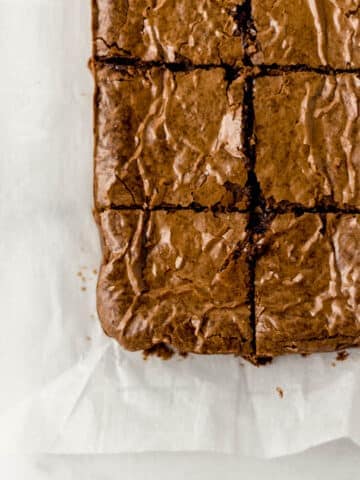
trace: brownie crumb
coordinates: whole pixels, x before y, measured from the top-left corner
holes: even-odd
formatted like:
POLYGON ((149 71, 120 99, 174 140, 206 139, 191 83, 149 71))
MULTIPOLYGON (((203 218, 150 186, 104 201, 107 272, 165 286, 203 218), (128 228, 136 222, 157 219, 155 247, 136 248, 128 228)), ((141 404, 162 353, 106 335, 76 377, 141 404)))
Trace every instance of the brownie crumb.
POLYGON ((87 288, 83 286, 82 288, 81 286, 81 291, 86 291, 87 289, 87 288))
POLYGON ((273 359, 273 357, 261 356, 251 355, 253 354, 247 355, 243 354, 242 357, 242 358, 250 363, 255 366, 258 367, 266 365, 272 363, 273 359))
POLYGON ((258 356, 256 360, 256 365, 259 366, 263 366, 272 363, 273 359, 273 357, 263 356, 258 356))
POLYGON ((282 388, 281 387, 277 387, 276 390, 278 394, 281 399, 284 397, 284 392, 282 388))
POLYGON ((336 361, 344 361, 348 358, 350 354, 347 351, 343 350, 345 351, 339 351, 337 354, 336 361))
POLYGON ((155 356, 162 359, 163 360, 167 360, 173 357, 173 356, 175 352, 167 345, 163 343, 159 343, 161 344, 157 344, 152 347, 148 349, 143 351, 143 356, 144 360, 146 360, 151 356, 155 356))

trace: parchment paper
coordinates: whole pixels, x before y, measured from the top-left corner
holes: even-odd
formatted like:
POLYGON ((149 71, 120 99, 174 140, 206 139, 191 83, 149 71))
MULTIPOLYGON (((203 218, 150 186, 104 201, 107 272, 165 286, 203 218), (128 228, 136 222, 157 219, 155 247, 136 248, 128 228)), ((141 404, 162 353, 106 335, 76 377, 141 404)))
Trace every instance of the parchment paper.
POLYGON ((100 257, 98 234, 92 218, 92 78, 86 66, 90 53, 90 0, 0 0, 0 43, 1 65, 0 88, 0 183, 1 187, 0 218, 0 266, 1 328, 0 343, 0 452, 105 453, 145 451, 209 450, 271 457, 292 453, 329 440, 347 436, 360 443, 360 381, 360 351, 353 351, 345 362, 335 362, 335 354, 277 359, 272 365, 258 369, 234 357, 203 357, 175 358, 167 362, 154 358, 144 362, 141 354, 128 354, 102 333, 95 312, 95 286, 100 257), (283 389, 282 399, 276 387, 283 389))

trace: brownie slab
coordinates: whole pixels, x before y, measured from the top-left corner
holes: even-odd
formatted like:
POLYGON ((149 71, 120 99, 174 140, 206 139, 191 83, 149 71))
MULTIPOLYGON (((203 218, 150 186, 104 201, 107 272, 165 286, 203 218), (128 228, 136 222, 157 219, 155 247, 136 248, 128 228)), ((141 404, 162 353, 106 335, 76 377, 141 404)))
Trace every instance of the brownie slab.
POLYGON ((347 207, 360 208, 360 117, 359 113, 360 95, 360 77, 353 74, 327 75, 300 72, 256 79, 255 96, 256 172, 262 191, 269 204, 277 204, 283 202, 298 203, 306 207, 315 207, 321 204, 331 204, 342 208, 347 207))
POLYGON ((95 55, 108 57, 119 56, 138 58, 144 61, 180 62, 189 61, 194 64, 218 64, 225 63, 235 66, 241 65, 243 53, 242 41, 236 20, 237 6, 242 4, 244 0, 202 0, 198 1, 188 0, 166 0, 159 2, 151 2, 147 0, 93 0, 93 19, 94 51, 95 55))
POLYGON ((243 114, 243 81, 240 77, 229 84, 225 79, 225 71, 219 67, 210 70, 200 69, 183 72, 174 72, 162 68, 140 69, 117 67, 98 64, 96 70, 97 89, 95 107, 95 193, 97 209, 113 206, 147 205, 151 207, 162 205, 177 205, 186 206, 195 203, 207 206, 218 205, 245 208, 248 203, 246 183, 247 179, 246 159, 243 150, 242 130, 243 114))
POLYGON ((256 266, 256 347, 258 355, 272 356, 287 353, 308 353, 335 350, 360 344, 360 216, 327 214, 328 215, 306 214, 297 218, 293 213, 276 216, 264 237, 258 240, 261 253, 256 266))
POLYGON ((104 330, 129 350, 146 350, 158 344, 166 344, 181 352, 251 354, 252 334, 248 301, 249 273, 246 260, 247 242, 246 226, 248 221, 247 215, 238 213, 216 214, 209 212, 197 213, 189 210, 175 211, 110 211, 100 214, 100 225, 103 237, 105 261, 101 270, 98 286, 98 311, 104 330))
POLYGON ((360 4, 358 0, 318 0, 314 1, 302 0, 279 0, 275 2, 271 0, 252 0, 253 17, 257 34, 257 51, 253 56, 253 63, 258 64, 274 64, 285 65, 302 64, 314 67, 321 66, 328 66, 339 69, 360 68, 360 4))

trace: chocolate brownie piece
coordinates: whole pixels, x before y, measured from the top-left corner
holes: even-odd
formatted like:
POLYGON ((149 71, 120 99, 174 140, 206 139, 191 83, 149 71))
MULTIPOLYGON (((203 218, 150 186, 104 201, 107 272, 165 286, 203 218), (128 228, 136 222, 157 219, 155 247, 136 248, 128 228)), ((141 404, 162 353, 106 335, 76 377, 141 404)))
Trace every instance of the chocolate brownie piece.
POLYGON ((256 269, 256 336, 257 354, 270 356, 293 352, 298 353, 306 353, 335 350, 360 344, 360 216, 327 214, 328 215, 306 214, 297 218, 294 214, 283 214, 275 218, 264 237, 257 241, 261 252, 256 269))
POLYGON ((225 72, 221 67, 209 70, 199 69, 183 72, 173 72, 164 68, 139 69, 118 67, 97 64, 96 69, 97 89, 95 111, 95 187, 96 205, 98 209, 114 206, 127 206, 147 204, 151 207, 165 204, 187 206, 193 203, 209 206, 217 204, 227 207, 245 208, 248 203, 246 183, 247 179, 246 159, 243 150, 242 130, 243 114, 243 80, 239 78, 230 83, 225 79, 225 72))
POLYGON ((248 219, 247 215, 238 213, 216 214, 209 212, 197 213, 189 210, 171 211, 109 211, 100 214, 100 224, 102 232, 105 258, 98 285, 98 311, 104 330, 129 350, 146 350, 158 344, 166 344, 181 352, 251 354, 252 334, 248 301, 249 273, 246 259, 247 239, 246 227, 248 219))
POLYGON ((134 57, 146 61, 182 62, 189 61, 194 64, 218 64, 225 63, 235 66, 241 65, 243 53, 242 40, 236 19, 238 8, 244 0, 167 0, 159 2, 152 2, 148 0, 93 0, 93 17, 94 51, 95 55, 108 57, 115 56, 134 57))
POLYGON ((302 0, 252 0, 252 7, 255 26, 257 33, 257 51, 253 56, 254 64, 277 64, 281 65, 294 64, 302 64, 315 67, 320 66, 330 66, 337 69, 360 68, 360 0, 318 0, 314 1, 302 0))
POLYGON ((359 113, 360 95, 360 77, 354 74, 326 75, 311 73, 292 73, 274 77, 270 76, 256 79, 255 96, 255 131, 257 143, 256 172, 263 193, 270 204, 284 202, 299 203, 306 207, 315 207, 324 203, 344 207, 360 208, 360 117, 359 113))

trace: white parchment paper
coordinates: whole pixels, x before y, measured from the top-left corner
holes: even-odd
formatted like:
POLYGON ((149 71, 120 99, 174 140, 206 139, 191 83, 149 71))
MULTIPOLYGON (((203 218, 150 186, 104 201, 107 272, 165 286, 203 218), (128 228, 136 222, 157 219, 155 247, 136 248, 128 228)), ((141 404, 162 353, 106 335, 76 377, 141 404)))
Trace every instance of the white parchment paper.
POLYGON ((349 437, 360 443, 360 351, 353 351, 345 362, 334 362, 335 354, 277 359, 272 365, 258 369, 234 357, 191 357, 164 362, 156 358, 143 362, 141 354, 128 354, 102 333, 95 312, 95 285, 100 256, 98 236, 92 217, 92 79, 86 65, 90 52, 90 0, 0 0, 0 52, 1 58, 0 107, 0 288, 1 310, 0 359, 0 452, 105 453, 166 450, 235 452, 268 457, 287 454, 339 437, 349 437), (284 397, 280 398, 276 387, 283 389, 284 397))

